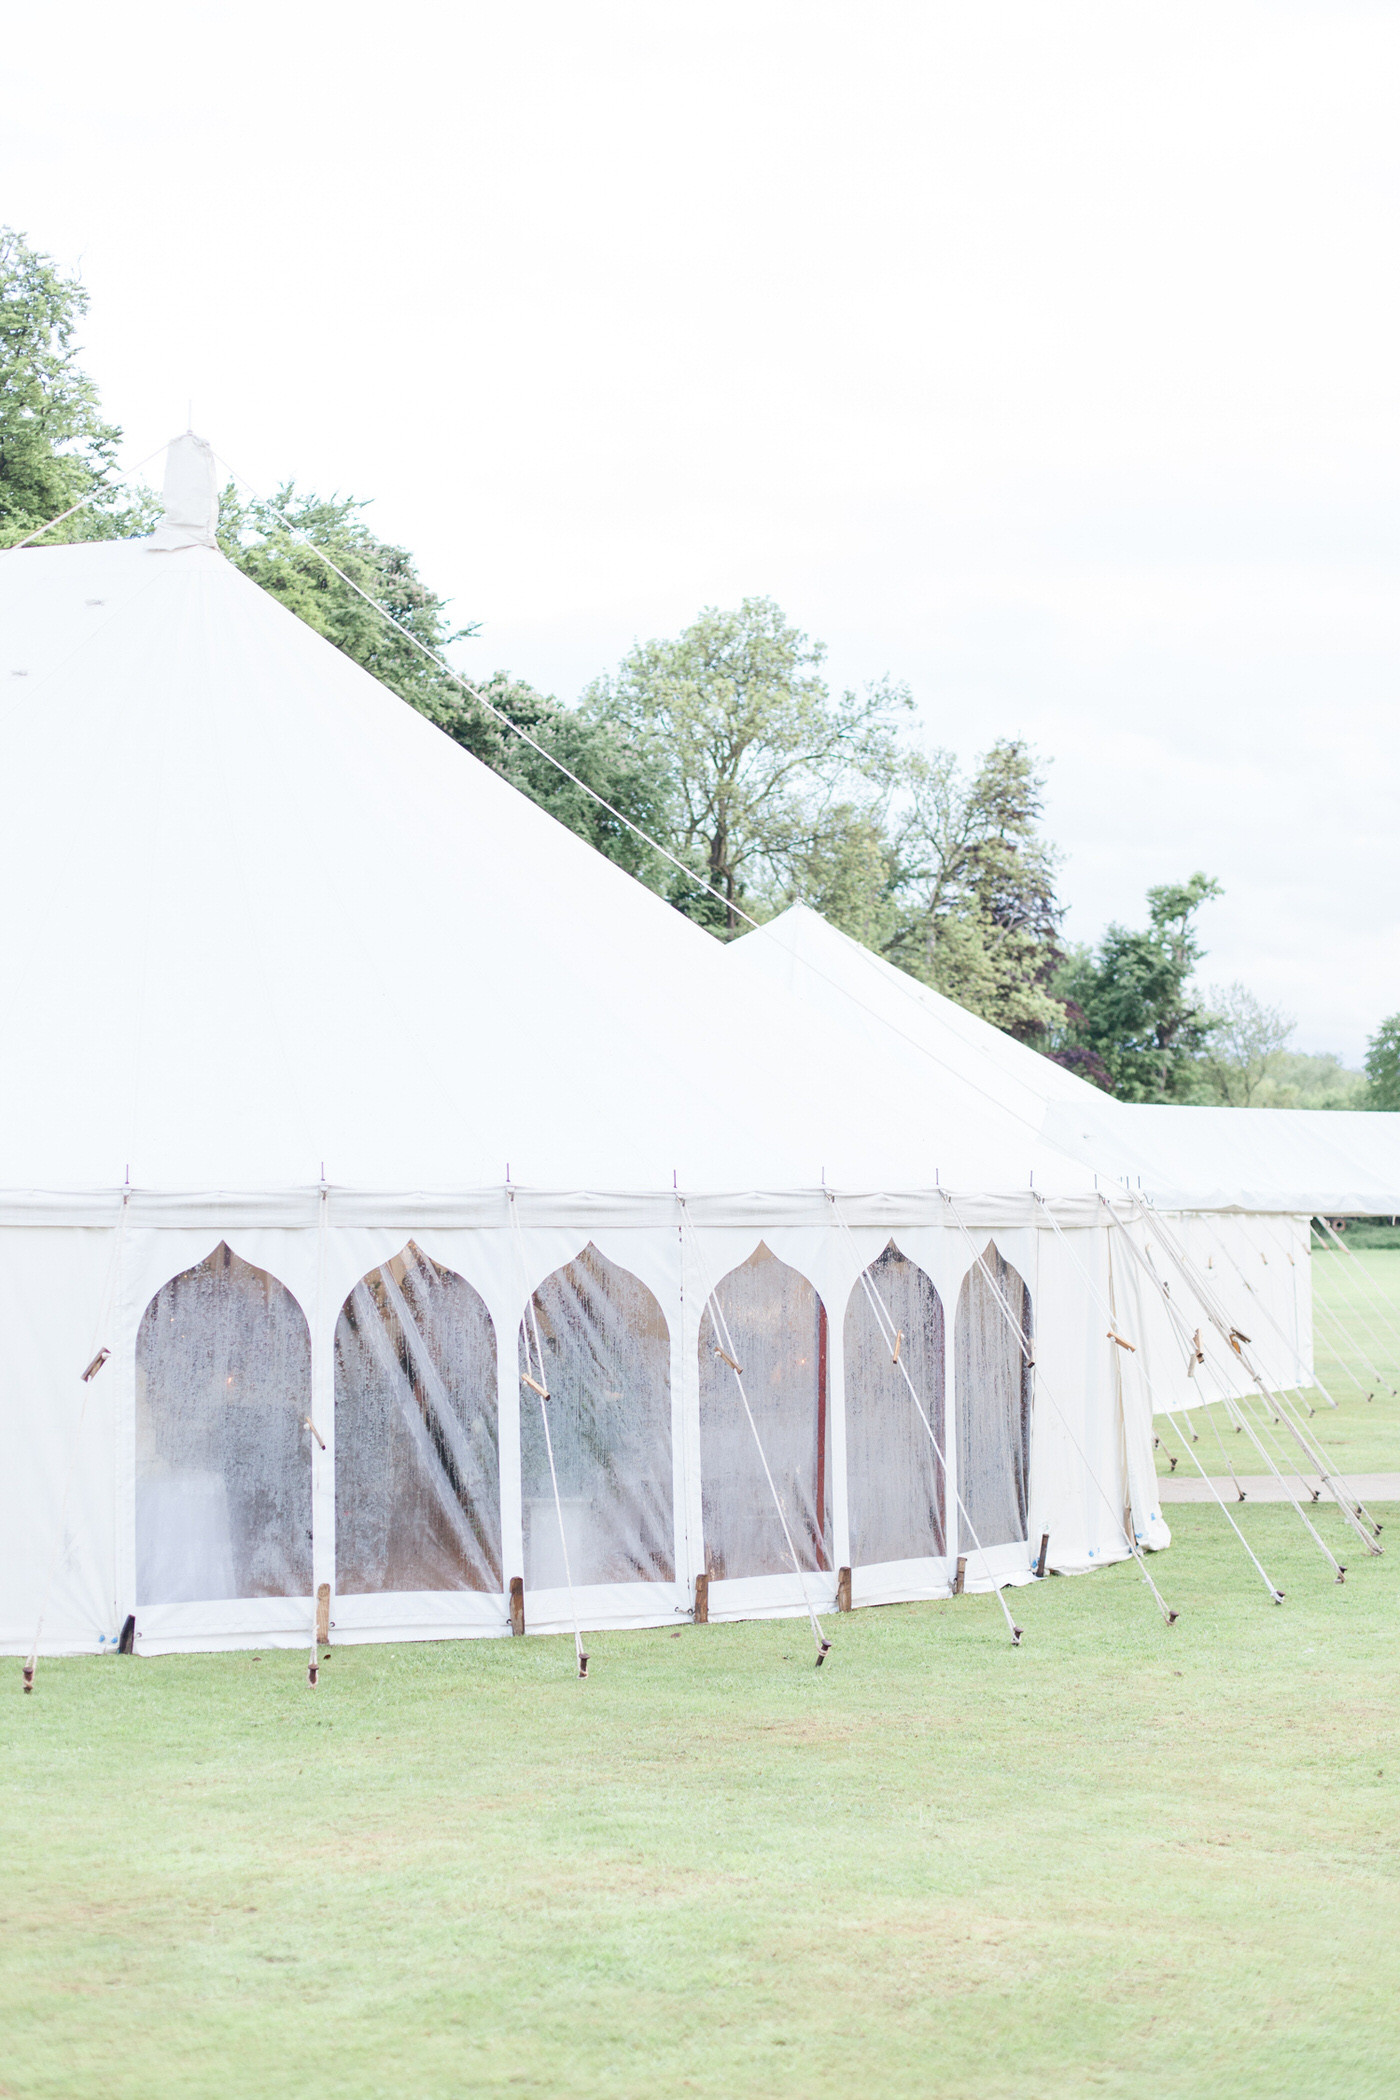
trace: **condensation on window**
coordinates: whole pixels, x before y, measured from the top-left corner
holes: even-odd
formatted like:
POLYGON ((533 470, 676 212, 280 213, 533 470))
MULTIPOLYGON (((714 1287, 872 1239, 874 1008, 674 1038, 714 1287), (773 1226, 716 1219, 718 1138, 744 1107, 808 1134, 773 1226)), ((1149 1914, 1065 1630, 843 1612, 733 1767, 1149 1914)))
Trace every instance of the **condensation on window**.
MULTIPOLYGON (((1027 1536, 1032 1387, 1031 1367, 1020 1338, 998 1298, 999 1293, 1028 1343, 1033 1336, 1031 1295, 1021 1276, 990 1241, 980 1259, 990 1277, 976 1264, 966 1277, 960 1294, 955 1327, 955 1366, 958 1476, 961 1498, 978 1540, 984 1547, 1026 1540, 1027 1536)), ((960 1517, 960 1552, 971 1552, 974 1543, 967 1519, 960 1517)))
POLYGON ((357 1283, 341 1310, 335 1337, 336 1586, 342 1593, 465 1590, 502 1590, 496 1339, 483 1299, 465 1279, 433 1261, 411 1242, 404 1252, 357 1283))
MULTIPOLYGON (((831 1505, 828 1424, 827 1315, 812 1284, 762 1246, 716 1286, 716 1295, 742 1371, 745 1392, 802 1569, 816 1572, 830 1567, 831 1505)), ((701 1320, 699 1351, 702 1505, 707 1573, 716 1580, 792 1572, 792 1560, 733 1370, 720 1352, 719 1337, 708 1305, 701 1320)))
POLYGON ((944 1318, 941 1300, 929 1276, 890 1243, 867 1273, 895 1329, 899 1361, 884 1335, 863 1283, 858 1281, 849 1299, 844 1326, 844 1378, 849 1524, 853 1566, 944 1554, 945 1470, 909 1390, 911 1382, 940 1450, 946 1451, 944 1424, 944 1318))
POLYGON ((309 1596, 312 1585, 310 1338, 305 1316, 286 1288, 221 1245, 204 1262, 168 1281, 147 1306, 139 1327, 136 1355, 136 1535, 138 1603, 145 1605, 271 1596, 309 1596))
POLYGON ((635 1275, 608 1260, 591 1243, 576 1259, 547 1277, 534 1295, 533 1306, 543 1360, 543 1380, 527 1321, 519 1332, 522 1510, 525 1584, 532 1589, 562 1588, 568 1573, 575 1585, 675 1579, 669 1330, 658 1300, 635 1275), (556 1506, 541 1410, 546 1407, 560 1495, 556 1506), (542 1383, 549 1396, 543 1403, 533 1386, 542 1383))

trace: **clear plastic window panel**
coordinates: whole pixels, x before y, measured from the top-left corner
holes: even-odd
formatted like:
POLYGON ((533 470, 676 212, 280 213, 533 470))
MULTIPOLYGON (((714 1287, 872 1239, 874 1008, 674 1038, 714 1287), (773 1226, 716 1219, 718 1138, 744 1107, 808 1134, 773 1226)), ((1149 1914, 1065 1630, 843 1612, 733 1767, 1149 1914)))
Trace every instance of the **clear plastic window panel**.
POLYGON ((869 1280, 896 1332, 893 1348, 886 1338, 864 1285, 858 1280, 849 1301, 843 1330, 849 1526, 853 1566, 944 1554, 945 1474, 937 1451, 946 1451, 944 1424, 944 1318, 941 1300, 929 1276, 890 1245, 868 1270, 869 1280))
POLYGON ((658 1301, 636 1276, 607 1260, 590 1244, 578 1258, 548 1277, 533 1298, 534 1327, 523 1321, 519 1337, 520 1401, 524 1578, 527 1589, 563 1588, 568 1574, 575 1585, 674 1580, 674 1549, 669 1330, 658 1301), (541 1410, 547 1408, 559 1493, 556 1507, 541 1410), (549 1396, 544 1402, 533 1386, 543 1383, 549 1396), (534 1350, 536 1328, 544 1372, 534 1350))
POLYGON ((270 1596, 309 1596, 312 1585, 312 1537, 309 1329, 300 1307, 280 1283, 221 1245, 207 1260, 163 1285, 142 1316, 136 1353, 136 1530, 138 1602, 144 1605, 270 1596))
POLYGON ((337 1588, 344 1593, 502 1589, 496 1341, 492 1321, 480 1296, 463 1278, 433 1262, 411 1243, 403 1254, 361 1279, 342 1308, 335 1335, 337 1588))
POLYGON ((1030 1363, 998 1294, 1029 1343, 1033 1336, 1031 1295, 1019 1274, 990 1242, 981 1257, 997 1290, 979 1265, 969 1271, 960 1293, 955 1330, 958 1478, 967 1517, 959 1517, 960 1552, 972 1552, 975 1537, 986 1547, 1027 1539, 1032 1379, 1030 1363))
MULTIPOLYGON (((725 1276, 715 1291, 742 1372, 745 1393, 801 1567, 809 1572, 829 1568, 831 1531, 826 1313, 812 1285, 761 1246, 751 1259, 725 1276)), ((792 1572, 792 1559, 733 1370, 720 1353, 720 1339, 708 1305, 701 1320, 699 1352, 702 1501, 707 1573, 716 1580, 792 1572)))

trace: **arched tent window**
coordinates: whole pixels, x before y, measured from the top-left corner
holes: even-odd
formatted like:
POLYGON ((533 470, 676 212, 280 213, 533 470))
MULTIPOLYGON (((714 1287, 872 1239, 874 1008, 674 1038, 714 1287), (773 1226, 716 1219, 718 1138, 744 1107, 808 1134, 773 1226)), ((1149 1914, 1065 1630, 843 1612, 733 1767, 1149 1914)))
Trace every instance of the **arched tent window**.
MULTIPOLYGON (((989 1241, 979 1263, 966 1276, 960 1293, 955 1332, 955 1370, 958 1442, 957 1457, 960 1496, 982 1546, 1021 1542, 1027 1538, 1032 1385, 1030 1363, 997 1293, 1028 1342, 1033 1338, 1031 1293, 1018 1273, 989 1241)), ((973 1541, 966 1518, 960 1518, 960 1552, 972 1551, 973 1541)))
POLYGON ((344 1593, 465 1589, 498 1592, 502 1589, 498 1451, 496 1342, 492 1321, 480 1296, 463 1278, 431 1261, 411 1241, 405 1252, 367 1275, 352 1291, 341 1312, 335 1334, 337 1588, 344 1593))
POLYGON ((140 1325, 136 1353, 136 1531, 138 1603, 145 1605, 266 1596, 309 1595, 312 1587, 311 1438, 305 1422, 310 1410, 310 1336, 304 1315, 286 1288, 221 1245, 204 1262, 168 1281, 147 1306, 140 1325))
POLYGON ((944 1427, 944 1316, 940 1297, 927 1274, 897 1251, 892 1241, 869 1269, 870 1283, 893 1323, 898 1339, 898 1364, 862 1282, 858 1280, 848 1301, 844 1330, 844 1378, 849 1522, 852 1566, 944 1554, 944 1470, 902 1372, 904 1366, 941 1450, 946 1450, 944 1427))
MULTIPOLYGON (((752 1257, 721 1280, 715 1293, 743 1372, 744 1388, 802 1568, 815 1571, 830 1567, 830 1489, 827 1423, 827 1327, 825 1311, 812 1285, 761 1245, 752 1257)), ((701 1320, 699 1351, 702 1505, 707 1573, 716 1580, 792 1572, 781 1523, 732 1370, 724 1360, 709 1306, 701 1320)))
POLYGON ((525 1584, 530 1589, 562 1588, 566 1584, 561 1515, 571 1578, 578 1585, 675 1579, 669 1333, 659 1302, 637 1277, 606 1259, 591 1243, 576 1259, 547 1277, 533 1298, 560 1504, 557 1510, 538 1393, 525 1380, 542 1381, 528 1314, 520 1329, 522 1511, 525 1584))

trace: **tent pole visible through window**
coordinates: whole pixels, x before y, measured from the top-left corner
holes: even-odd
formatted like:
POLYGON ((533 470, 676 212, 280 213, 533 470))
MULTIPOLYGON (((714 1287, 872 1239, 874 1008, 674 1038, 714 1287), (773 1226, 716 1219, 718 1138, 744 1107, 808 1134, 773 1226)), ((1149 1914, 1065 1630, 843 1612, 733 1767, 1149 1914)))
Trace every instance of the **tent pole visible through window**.
POLYGON ((818 1567, 825 1572, 828 1565, 825 1529, 828 1392, 828 1317, 824 1303, 818 1299, 817 1451, 816 1460, 816 1555, 818 1567))

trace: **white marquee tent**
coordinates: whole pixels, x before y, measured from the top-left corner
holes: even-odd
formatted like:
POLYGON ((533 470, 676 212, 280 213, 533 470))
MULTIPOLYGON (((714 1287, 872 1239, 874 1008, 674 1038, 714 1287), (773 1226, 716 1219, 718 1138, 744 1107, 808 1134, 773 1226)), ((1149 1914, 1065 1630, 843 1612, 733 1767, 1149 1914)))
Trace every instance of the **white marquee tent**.
POLYGON ((165 523, 153 540, 29 549, 0 557, 0 863, 10 904, 0 935, 9 1020, 0 1046, 0 1412, 11 1512, 0 1547, 0 1640, 9 1652, 109 1646, 130 1612, 142 1651, 308 1641, 322 1590, 336 1641, 505 1633, 522 1607, 529 1630, 670 1622, 695 1610, 699 1577, 712 1618, 832 1607, 846 1568, 854 1602, 947 1594, 963 1557, 969 1587, 1027 1579, 1044 1532, 1053 1568, 1082 1569, 1168 1539, 1155 1498, 1148 1416, 1122 1379, 1097 1306, 1112 1236, 1088 1170, 955 1070, 912 1095, 889 1051, 775 986, 740 984, 720 946, 521 797, 242 576, 215 548, 213 456, 191 437, 171 447, 165 523))
POLYGON ((1141 1106, 1121 1104, 860 946, 806 907, 796 906, 728 948, 730 967, 745 984, 784 989, 903 1061, 911 1094, 953 1075, 1013 1116, 1031 1134, 1083 1162, 1126 1226, 1117 1278, 1125 1320, 1143 1350, 1158 1410, 1253 1389, 1245 1364, 1211 1328, 1205 1304, 1191 1292, 1192 1274, 1249 1338, 1251 1359, 1271 1384, 1285 1388, 1310 1384, 1313 1375, 1310 1219, 1314 1212, 1376 1214, 1400 1207, 1400 1118, 1370 1114, 1141 1106), (1184 1338, 1200 1331, 1208 1361, 1205 1372, 1184 1338), (1152 1282, 1154 1271, 1171 1282, 1176 1298, 1169 1308, 1152 1282), (1139 1199, 1151 1200, 1161 1236, 1148 1227, 1139 1199), (1172 1245, 1185 1257, 1188 1275, 1171 1258, 1172 1245))

